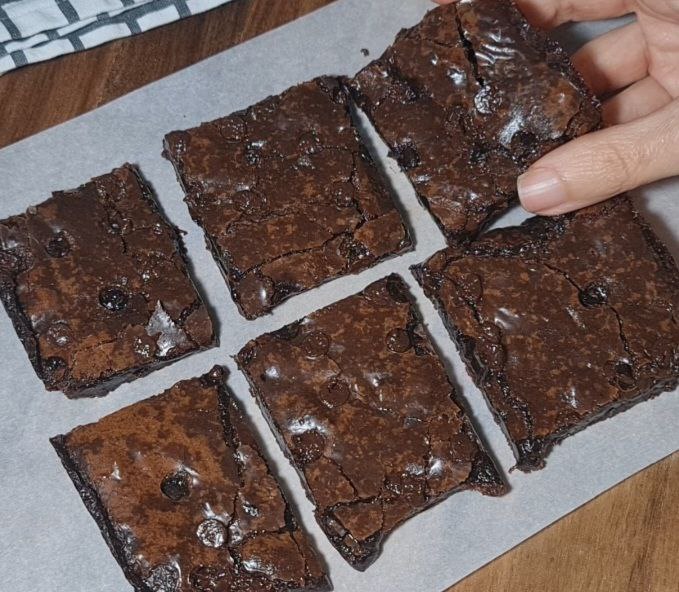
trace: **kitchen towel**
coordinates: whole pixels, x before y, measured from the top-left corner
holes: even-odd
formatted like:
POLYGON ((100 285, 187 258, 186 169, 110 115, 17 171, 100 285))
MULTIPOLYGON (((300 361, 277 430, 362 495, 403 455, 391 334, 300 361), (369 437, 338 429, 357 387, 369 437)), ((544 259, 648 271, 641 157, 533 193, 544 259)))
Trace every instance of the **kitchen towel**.
POLYGON ((231 0, 0 0, 0 74, 22 66, 93 47, 109 41, 139 33, 213 8, 231 0))

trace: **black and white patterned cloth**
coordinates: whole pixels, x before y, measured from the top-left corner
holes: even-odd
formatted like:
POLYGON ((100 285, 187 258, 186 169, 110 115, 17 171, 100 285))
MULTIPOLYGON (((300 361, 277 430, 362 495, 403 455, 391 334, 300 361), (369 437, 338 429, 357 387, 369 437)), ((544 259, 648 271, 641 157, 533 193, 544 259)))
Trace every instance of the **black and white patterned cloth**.
POLYGON ((25 65, 96 46, 112 40, 142 32, 194 14, 200 13, 225 3, 230 0, 0 0, 0 74, 25 65))

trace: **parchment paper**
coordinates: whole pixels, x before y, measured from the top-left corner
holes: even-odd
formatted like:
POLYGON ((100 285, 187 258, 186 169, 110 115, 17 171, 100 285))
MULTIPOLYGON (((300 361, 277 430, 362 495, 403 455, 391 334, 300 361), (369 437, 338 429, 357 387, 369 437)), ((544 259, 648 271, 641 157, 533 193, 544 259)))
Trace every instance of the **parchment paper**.
MULTIPOLYGON (((191 221, 170 164, 160 157, 163 134, 229 113, 304 80, 326 73, 351 74, 383 51, 401 27, 414 25, 431 5, 427 0, 340 0, 325 9, 144 88, 98 110, 0 151, 0 219, 46 199, 52 190, 72 188, 127 161, 137 163, 152 183, 169 218, 188 233, 185 240, 195 273, 219 321, 221 347, 190 357, 127 385, 102 399, 70 401, 59 393, 47 393, 36 376, 5 313, 0 313, 0 344, 2 371, 0 388, 0 558, 3 591, 14 592, 118 592, 130 589, 47 439, 157 393, 181 379, 204 373, 215 363, 226 364, 232 372, 229 385, 243 403, 327 564, 337 592, 438 592, 633 473, 679 449, 679 396, 668 393, 571 437, 550 455, 546 469, 529 475, 516 472, 508 476, 513 492, 502 498, 488 498, 472 491, 459 494, 404 524, 386 543, 382 557, 362 575, 343 561, 318 528, 295 472, 284 458, 231 358, 246 341, 357 291, 390 272, 400 272, 410 284, 438 346, 443 351, 482 432, 506 471, 513 463, 511 452, 476 388, 472 385, 439 318, 407 270, 445 245, 442 236, 394 164, 383 159, 417 240, 417 251, 381 264, 355 277, 340 279, 289 301, 270 317, 249 323, 237 314, 217 267, 205 247, 200 229, 191 221), (370 49, 371 58, 363 56, 361 48, 370 49)), ((679 182, 670 181, 642 191, 639 202, 676 256, 679 234, 679 182)), ((565 36, 573 46, 611 23, 573 30, 565 36)), ((524 217, 517 207, 500 224, 516 223, 524 217)), ((384 157, 385 147, 376 141, 378 152, 384 157)))

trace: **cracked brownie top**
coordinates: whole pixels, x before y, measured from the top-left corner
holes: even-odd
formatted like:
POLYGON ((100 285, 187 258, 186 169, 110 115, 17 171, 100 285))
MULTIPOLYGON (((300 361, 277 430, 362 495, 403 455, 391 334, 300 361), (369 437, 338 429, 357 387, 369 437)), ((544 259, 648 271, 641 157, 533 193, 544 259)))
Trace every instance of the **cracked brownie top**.
POLYGON ((408 518, 455 491, 474 488, 492 496, 504 493, 506 487, 478 438, 458 399, 443 365, 417 315, 406 284, 394 274, 369 286, 363 292, 320 310, 276 332, 259 337, 241 350, 237 359, 273 429, 297 469, 316 508, 316 518, 334 546, 351 565, 362 570, 376 559, 385 536, 408 518))
POLYGON ((350 84, 359 105, 371 119, 451 244, 471 239, 516 198, 516 177, 531 163, 552 148, 598 126, 600 122, 598 105, 572 67, 565 53, 553 42, 530 27, 512 2, 493 0, 464 0, 432 10, 417 26, 401 32, 392 46, 378 59, 357 74, 350 84))
POLYGON ((247 109, 187 131, 171 132, 165 139, 165 154, 175 167, 186 194, 186 198, 192 217, 203 228, 209 245, 225 276, 236 304, 243 315, 250 319, 263 315, 285 299, 339 276, 359 271, 390 255, 400 253, 411 246, 408 234, 390 194, 369 154, 360 141, 352 122, 347 92, 335 78, 322 78, 297 86, 247 109))
POLYGON ((0 221, 0 295, 37 373, 49 390, 63 390, 67 395, 102 394, 121 382, 145 373, 162 364, 215 343, 212 324, 202 300, 189 276, 178 231, 164 219, 153 196, 134 166, 126 165, 73 190, 55 193, 52 198, 20 215, 0 221))
POLYGON ((248 425, 224 385, 224 371, 216 366, 208 375, 180 382, 161 394, 121 410, 90 425, 80 427, 52 441, 84 501, 97 522, 111 550, 137 592, 202 592, 206 591, 259 592, 328 590, 327 579, 317 558, 269 468, 248 425))
POLYGON ((674 389, 679 379, 679 272, 671 256, 624 196, 560 219, 532 218, 521 226, 494 230, 465 248, 448 248, 414 269, 414 273, 443 316, 476 383, 484 393, 499 423, 503 426, 516 454, 518 468, 525 470, 540 468, 554 443, 585 426, 662 391, 674 389))

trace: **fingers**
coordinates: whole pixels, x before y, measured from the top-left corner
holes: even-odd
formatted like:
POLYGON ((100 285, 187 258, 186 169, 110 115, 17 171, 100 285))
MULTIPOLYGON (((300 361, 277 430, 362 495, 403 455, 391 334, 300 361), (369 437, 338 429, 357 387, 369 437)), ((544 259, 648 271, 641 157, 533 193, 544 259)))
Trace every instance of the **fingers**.
MULTIPOLYGON (((549 29, 570 21, 586 21, 617 17, 631 12, 630 6, 632 0, 516 0, 519 7, 531 23, 537 26, 549 29)), ((448 4, 457 0, 433 0, 440 4, 448 4)))
POLYGON ((530 21, 537 26, 549 29, 571 21, 587 21, 618 17, 630 12, 631 0, 518 0, 518 5, 530 21))
POLYGON ((532 166, 518 181, 519 196, 525 209, 544 215, 555 215, 581 208, 650 182, 679 174, 679 160, 676 155, 679 151, 679 100, 675 100, 652 114, 634 121, 585 135, 564 145, 545 156, 532 166))
POLYGON ((649 65, 647 57, 645 37, 638 23, 632 23, 609 32, 584 45, 573 57, 573 63, 595 94, 600 96, 606 93, 623 88, 643 78, 647 75, 649 65))
POLYGON ((632 85, 608 100, 603 105, 603 120, 607 126, 626 123, 647 115, 665 106, 672 101, 672 97, 663 86, 651 77, 647 77, 632 85))

